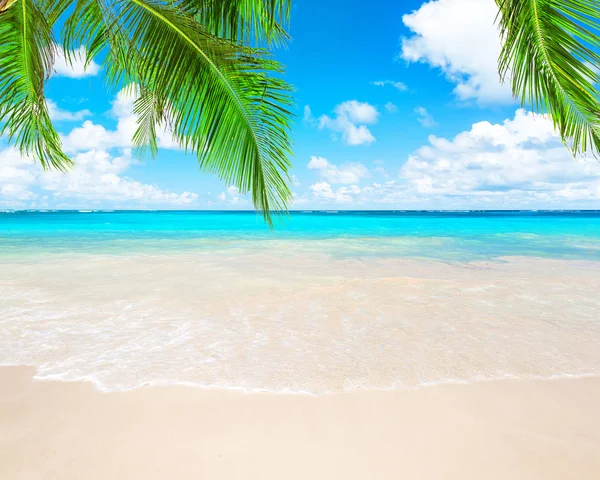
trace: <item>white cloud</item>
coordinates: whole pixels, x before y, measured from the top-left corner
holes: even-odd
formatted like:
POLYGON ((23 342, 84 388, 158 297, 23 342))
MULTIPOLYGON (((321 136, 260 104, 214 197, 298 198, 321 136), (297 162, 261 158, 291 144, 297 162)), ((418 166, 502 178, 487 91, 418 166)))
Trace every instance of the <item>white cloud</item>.
POLYGON ((377 121, 379 113, 375 107, 365 102, 361 102, 354 100, 349 100, 337 106, 334 111, 339 116, 347 116, 352 122, 359 123, 371 124, 377 121))
POLYGON ((309 169, 315 169, 317 170, 324 169, 330 166, 328 160, 322 157, 312 156, 311 159, 307 165, 308 170, 309 169))
POLYGON ((435 0, 424 4, 416 11, 403 16, 402 21, 415 35, 402 40, 401 58, 413 62, 424 62, 441 69, 450 81, 456 84, 454 92, 461 101, 474 99, 481 103, 506 102, 511 101, 509 84, 501 85, 499 80, 497 60, 501 47, 499 32, 495 24, 498 9, 494 0, 435 0))
POLYGON ((341 187, 336 190, 332 189, 330 184, 326 182, 319 182, 311 186, 311 192, 316 199, 321 200, 332 201, 336 203, 349 203, 353 202, 356 196, 362 191, 357 185, 353 185, 346 187, 341 187))
POLYGON ((61 109, 53 100, 48 100, 47 102, 49 114, 51 119, 55 121, 80 121, 87 117, 91 116, 93 114, 87 109, 74 112, 68 111, 61 109))
POLYGON ((383 81, 376 81, 372 82, 372 85, 380 87, 388 86, 388 85, 393 87, 400 91, 407 91, 408 89, 407 85, 402 82, 398 81, 395 81, 385 80, 383 81))
POLYGON ((386 178, 390 178, 391 175, 390 174, 385 167, 381 166, 379 166, 375 168, 375 172, 381 175, 386 178))
POLYGON ((291 205, 294 206, 300 206, 309 203, 308 195, 305 193, 292 192, 292 198, 291 205))
POLYGON ((517 111, 514 118, 505 120, 503 124, 477 123, 468 131, 461 133, 451 140, 430 136, 430 144, 419 149, 402 167, 400 175, 411 184, 418 194, 481 198, 488 202, 523 204, 538 202, 550 204, 566 200, 571 201, 600 200, 600 164, 595 161, 574 160, 554 131, 552 123, 548 118, 528 113, 521 109, 517 111))
MULTIPOLYGON (((128 148, 132 147, 132 139, 137 127, 137 118, 133 113, 133 109, 136 92, 135 88, 127 87, 118 92, 112 106, 111 112, 117 119, 117 125, 116 130, 107 130, 104 126, 96 124, 89 120, 84 122, 82 126, 74 129, 66 136, 62 138, 64 150, 68 152, 74 152, 93 149, 128 148)), ((175 149, 179 148, 178 144, 174 141, 172 135, 164 128, 157 129, 158 144, 159 148, 175 149)))
POLYGON ((65 51, 62 46, 57 46, 57 53, 55 57, 54 70, 54 75, 72 78, 81 78, 91 76, 96 76, 100 71, 100 66, 92 60, 86 67, 85 63, 86 57, 86 48, 83 46, 72 52, 72 63, 68 62, 65 53, 65 51))
POLYGON ((335 117, 333 118, 323 114, 319 119, 319 128, 326 128, 335 132, 341 133, 342 139, 347 145, 356 145, 369 144, 375 141, 375 137, 371 133, 366 125, 376 123, 378 119, 379 113, 375 107, 365 102, 360 102, 356 100, 350 100, 339 105, 334 109, 335 117))
POLYGON ((338 167, 322 157, 313 156, 306 167, 311 170, 317 170, 322 179, 334 184, 353 184, 358 183, 362 179, 369 176, 369 171, 362 163, 346 163, 338 167))
MULTIPOLYGON (((451 139, 430 136, 428 144, 416 150, 401 167, 397 179, 350 189, 344 188, 335 190, 325 179, 311 187, 314 200, 320 203, 352 204, 366 207, 448 209, 536 209, 597 208, 600 203, 600 163, 594 159, 574 159, 555 132, 550 119, 521 110, 516 111, 514 117, 497 124, 484 121, 473 124, 469 130, 460 133, 451 139)), ((377 169, 377 173, 385 176, 385 171, 377 169)))
POLYGON ((133 161, 128 150, 123 151, 120 156, 113 157, 103 150, 92 150, 74 155, 76 168, 67 174, 54 171, 43 174, 39 180, 43 189, 53 192, 54 198, 80 199, 89 202, 107 201, 117 203, 139 202, 144 204, 161 205, 188 205, 196 201, 198 197, 196 193, 186 192, 179 194, 166 191, 155 185, 141 183, 123 176, 124 172, 132 165, 133 161))
POLYGON ((309 105, 305 105, 304 107, 303 114, 303 118, 304 122, 309 123, 314 123, 315 121, 314 117, 313 117, 311 109, 309 105))
POLYGON ((389 102, 385 104, 385 108, 388 112, 392 113, 396 113, 398 111, 398 107, 394 104, 391 102, 389 102))
POLYGON ((124 174, 133 163, 129 150, 123 150, 119 156, 112 156, 104 150, 95 150, 79 153, 74 156, 75 168, 67 173, 55 171, 43 171, 39 165, 28 159, 23 158, 13 147, 0 151, 0 206, 30 207, 35 205, 21 203, 37 199, 42 193, 51 195, 51 200, 55 203, 59 202, 86 207, 96 205, 135 206, 158 206, 165 207, 190 205, 197 201, 198 195, 191 192, 173 193, 151 184, 146 184, 127 178, 124 174))
POLYGON ((431 114, 422 106, 417 106, 414 110, 418 115, 418 120, 421 125, 427 128, 436 126, 437 122, 433 118, 431 114))
POLYGON ((240 206, 249 204, 248 200, 241 195, 238 187, 231 185, 224 191, 219 194, 216 198, 221 202, 226 203, 232 205, 236 205, 240 206))

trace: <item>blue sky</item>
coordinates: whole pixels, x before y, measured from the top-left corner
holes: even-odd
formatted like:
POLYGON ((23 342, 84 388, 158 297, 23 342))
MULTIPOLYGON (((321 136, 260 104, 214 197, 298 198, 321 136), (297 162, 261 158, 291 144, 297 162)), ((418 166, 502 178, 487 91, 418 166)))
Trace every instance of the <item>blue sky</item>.
MULTIPOLYGON (((430 2, 377 0, 365 3, 354 0, 295 0, 290 31, 293 41, 275 56, 287 65, 287 79, 296 86, 297 116, 294 132, 293 183, 294 209, 527 208, 600 208, 600 164, 592 160, 573 159, 557 138, 548 119, 518 109, 507 87, 499 84, 495 63, 500 46, 494 20, 496 12, 494 0, 435 0, 430 2)), ((77 162, 77 169, 70 174, 45 173, 7 145, 0 144, 0 208, 108 208, 245 209, 252 206, 236 189, 199 170, 194 157, 185 155, 165 136, 157 159, 141 162, 131 156, 128 146, 136 122, 131 113, 131 100, 125 95, 105 92, 101 67, 72 71, 59 61, 46 93, 65 147, 77 162)))

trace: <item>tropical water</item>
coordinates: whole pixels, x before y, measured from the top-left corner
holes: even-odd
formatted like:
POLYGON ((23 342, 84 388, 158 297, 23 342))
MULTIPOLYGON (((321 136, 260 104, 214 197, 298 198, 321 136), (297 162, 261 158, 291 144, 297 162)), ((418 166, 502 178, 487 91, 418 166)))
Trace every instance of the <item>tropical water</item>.
POLYGON ((0 215, 0 364, 35 365, 38 379, 86 380, 107 391, 129 389, 151 384, 180 384, 251 391, 321 394, 366 389, 412 388, 431 384, 505 378, 546 378, 600 374, 600 212, 294 212, 271 231, 254 212, 5 212, 0 215))
POLYGON ((600 260, 600 210, 580 212, 526 212, 522 211, 452 212, 329 211, 293 212, 290 217, 280 219, 271 231, 260 216, 252 212, 127 211, 109 212, 26 212, 0 213, 0 239, 3 256, 46 253, 148 253, 185 251, 189 252, 231 248, 266 248, 273 242, 292 241, 296 250, 322 249, 333 255, 364 256, 385 256, 463 261, 511 256, 527 256, 600 260))

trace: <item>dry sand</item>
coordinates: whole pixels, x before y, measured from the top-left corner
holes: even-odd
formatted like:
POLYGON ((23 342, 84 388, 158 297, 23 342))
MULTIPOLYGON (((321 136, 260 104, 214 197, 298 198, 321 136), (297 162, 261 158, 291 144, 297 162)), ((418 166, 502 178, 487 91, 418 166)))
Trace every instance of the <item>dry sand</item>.
POLYGON ((0 479, 201 479, 434 479, 438 480, 537 479, 600 479, 600 378, 548 380, 513 380, 431 387, 396 392, 363 391, 317 397, 285 395, 235 393, 187 387, 150 387, 122 393, 101 393, 87 383, 33 382, 33 368, 0 367, 0 479))

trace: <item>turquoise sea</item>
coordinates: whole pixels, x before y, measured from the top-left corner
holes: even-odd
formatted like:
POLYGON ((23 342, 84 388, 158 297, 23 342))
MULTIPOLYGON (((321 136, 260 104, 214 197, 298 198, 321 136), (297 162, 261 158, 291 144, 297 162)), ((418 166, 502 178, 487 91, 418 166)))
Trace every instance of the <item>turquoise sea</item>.
POLYGON ((390 211, 296 211, 281 219, 272 231, 265 225, 261 216, 253 212, 213 211, 21 211, 0 213, 0 255, 4 257, 48 253, 150 253, 176 251, 205 251, 234 248, 269 249, 270 242, 291 241, 297 250, 319 250, 338 256, 385 256, 452 261, 469 261, 508 256, 531 256, 549 258, 600 260, 600 210, 594 211, 468 211, 454 212, 390 211))

